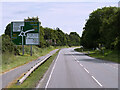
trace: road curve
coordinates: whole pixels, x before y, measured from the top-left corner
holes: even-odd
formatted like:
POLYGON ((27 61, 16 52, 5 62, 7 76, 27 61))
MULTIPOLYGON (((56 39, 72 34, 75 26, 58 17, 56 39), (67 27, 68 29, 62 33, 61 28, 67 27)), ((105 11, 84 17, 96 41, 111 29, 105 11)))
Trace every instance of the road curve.
MULTIPOLYGON (((48 78, 43 86, 40 86, 41 89, 41 87, 44 88, 118 88, 118 64, 111 62, 98 59, 93 58, 85 55, 82 53, 76 52, 75 53, 74 48, 68 48, 60 50, 60 51, 52 68, 49 74, 48 78)), ((41 82, 40 83, 44 82, 44 80, 41 82)))

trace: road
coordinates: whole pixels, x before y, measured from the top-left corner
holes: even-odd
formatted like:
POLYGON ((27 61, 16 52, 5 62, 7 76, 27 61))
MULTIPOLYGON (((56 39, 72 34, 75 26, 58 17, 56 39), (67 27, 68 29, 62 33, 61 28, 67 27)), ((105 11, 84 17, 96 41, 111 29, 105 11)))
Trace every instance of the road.
POLYGON ((37 87, 39 88, 43 87, 41 88, 118 88, 118 64, 111 62, 98 59, 93 58, 83 54, 83 53, 76 52, 75 53, 74 48, 65 48, 67 49, 62 49, 59 53, 52 67, 49 72, 51 73, 46 73, 49 75, 45 75, 43 79, 38 85, 37 87), (46 84, 41 84, 44 82, 46 84))
POLYGON ((25 73, 38 62, 44 59, 45 57, 47 57, 48 55, 51 55, 54 54, 58 49, 52 51, 50 53, 37 59, 37 60, 27 63, 28 64, 23 65, 1 75, 0 75, 0 80, 2 80, 2 82, 0 82, 0 85, 2 85, 2 87, 0 87, 0 90, 1 88, 5 88, 10 83, 14 80, 22 75, 23 73, 25 73), (2 83, 2 84, 1 84, 2 83))

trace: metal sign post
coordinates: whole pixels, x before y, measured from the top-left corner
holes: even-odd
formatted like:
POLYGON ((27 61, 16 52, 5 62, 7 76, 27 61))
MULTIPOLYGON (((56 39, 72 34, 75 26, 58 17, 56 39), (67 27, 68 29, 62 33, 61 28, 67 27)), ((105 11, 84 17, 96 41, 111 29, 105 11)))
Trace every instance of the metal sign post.
POLYGON ((30 52, 30 56, 32 56, 32 46, 31 44, 30 52))
POLYGON ((15 47, 15 55, 17 55, 17 45, 15 45, 16 49, 15 47))
POLYGON ((24 45, 22 45, 22 55, 24 55, 24 45))

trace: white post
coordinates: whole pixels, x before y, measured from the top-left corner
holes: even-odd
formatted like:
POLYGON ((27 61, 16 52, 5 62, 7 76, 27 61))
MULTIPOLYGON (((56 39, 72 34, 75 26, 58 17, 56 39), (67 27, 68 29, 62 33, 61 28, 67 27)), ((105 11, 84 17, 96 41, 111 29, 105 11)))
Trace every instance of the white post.
POLYGON ((24 50, 23 39, 23 34, 22 36, 22 55, 24 55, 24 50))
MULTIPOLYGON (((20 35, 22 36, 22 55, 24 55, 24 45, 23 43, 24 39, 23 41, 24 37, 23 39, 24 35, 20 35)), ((23 33, 23 27, 21 25, 21 29, 23 33)), ((22 33, 21 32, 21 34, 22 34, 22 33)))

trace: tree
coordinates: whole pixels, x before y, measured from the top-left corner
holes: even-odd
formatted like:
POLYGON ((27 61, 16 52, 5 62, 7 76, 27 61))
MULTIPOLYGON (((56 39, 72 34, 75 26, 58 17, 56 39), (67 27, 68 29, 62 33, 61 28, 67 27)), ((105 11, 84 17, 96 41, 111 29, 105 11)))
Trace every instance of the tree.
POLYGON ((8 35, 11 39, 11 23, 9 23, 6 27, 5 31, 5 35, 8 35))
POLYGON ((79 46, 80 44, 80 36, 75 32, 70 32, 69 39, 70 39, 69 44, 71 46, 79 46))
POLYGON ((114 14, 118 11, 116 7, 104 7, 103 9, 102 7, 102 12, 104 16, 102 18, 102 24, 99 31, 100 33, 100 38, 102 45, 103 43, 105 47, 111 49, 113 49, 114 48, 112 44, 114 41, 116 37, 118 32, 117 31, 118 25, 117 27, 117 22, 116 18, 117 20, 116 15, 118 14, 114 14))
POLYGON ((67 40, 65 36, 65 33, 61 30, 58 28, 56 28, 57 32, 58 39, 57 40, 57 44, 61 46, 63 46, 67 45, 67 40))
MULTIPOLYGON (((39 47, 43 47, 41 48, 46 47, 46 42, 44 38, 45 32, 44 34, 44 29, 41 25, 40 27, 40 37, 39 35, 40 39, 39 38, 40 42, 40 43, 39 47)), ((47 46, 49 46, 48 44, 47 46)))
POLYGON ((119 35, 120 37, 119 31, 120 33, 119 29, 120 30, 119 28, 120 24, 118 19, 119 17, 119 9, 116 7, 105 7, 101 9, 98 9, 94 11, 90 14, 89 18, 86 23, 84 28, 83 28, 84 30, 82 34, 81 41, 81 45, 82 45, 87 48, 94 48, 99 46, 100 45, 104 45, 106 48, 111 49, 115 49, 115 48, 117 45, 119 41, 119 35))
POLYGON ((10 52, 10 53, 14 52, 15 54, 19 54, 19 52, 16 48, 13 42, 11 42, 11 40, 9 36, 4 34, 2 36, 2 53, 6 52, 10 52))
MULTIPOLYGON (((66 46, 64 45, 74 46, 72 45, 76 46, 80 45, 80 36, 75 32, 71 32, 70 35, 66 34, 61 30, 57 27, 58 28, 54 29, 46 27, 45 28, 41 26, 39 26, 40 30, 39 38, 40 44, 38 45, 37 46, 41 48, 48 47, 51 45, 56 46, 66 46)), ((6 26, 5 35, 7 35, 11 36, 11 23, 6 26)), ((40 22, 38 17, 30 17, 32 18, 28 17, 28 18, 23 20, 26 22, 27 21, 38 21, 41 25, 41 22, 40 22)))
POLYGON ((70 42, 70 38, 68 34, 66 32, 65 36, 67 41, 67 45, 70 46, 71 46, 70 42))

